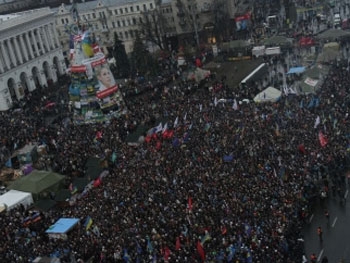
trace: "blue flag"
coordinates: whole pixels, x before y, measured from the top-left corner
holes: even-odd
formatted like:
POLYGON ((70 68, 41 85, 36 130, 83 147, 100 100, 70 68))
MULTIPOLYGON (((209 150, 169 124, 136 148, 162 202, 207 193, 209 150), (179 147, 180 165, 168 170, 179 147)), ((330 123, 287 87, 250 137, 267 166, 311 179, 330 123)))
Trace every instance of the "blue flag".
POLYGON ((11 157, 5 164, 6 167, 11 168, 12 168, 12 162, 11 157))
POLYGON ((147 250, 151 255, 153 251, 153 247, 149 237, 147 236, 146 240, 147 238, 147 250))
POLYGON ((124 249, 124 251, 123 258, 124 262, 129 263, 131 259, 129 254, 128 253, 127 249, 124 249))

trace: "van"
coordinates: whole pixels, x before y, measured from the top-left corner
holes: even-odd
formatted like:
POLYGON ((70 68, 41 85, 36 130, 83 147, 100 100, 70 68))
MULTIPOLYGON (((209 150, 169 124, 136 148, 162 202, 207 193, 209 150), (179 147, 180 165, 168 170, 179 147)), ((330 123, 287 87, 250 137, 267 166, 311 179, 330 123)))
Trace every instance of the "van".
POLYGON ((334 16, 334 21, 333 19, 334 25, 335 26, 339 26, 341 24, 341 20, 340 15, 339 13, 335 13, 334 16))

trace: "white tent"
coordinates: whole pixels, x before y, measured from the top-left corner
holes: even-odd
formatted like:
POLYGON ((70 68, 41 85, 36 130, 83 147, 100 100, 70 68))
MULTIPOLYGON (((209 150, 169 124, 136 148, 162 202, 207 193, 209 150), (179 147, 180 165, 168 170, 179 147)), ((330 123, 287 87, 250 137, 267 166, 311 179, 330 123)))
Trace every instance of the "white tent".
POLYGON ((281 91, 277 89, 272 87, 268 87, 255 96, 253 100, 257 103, 266 102, 275 102, 280 98, 282 93, 281 91))
POLYGON ((22 204, 26 207, 32 204, 33 204, 33 199, 31 193, 14 190, 11 190, 0 196, 0 204, 5 204, 8 211, 9 210, 10 210, 21 204, 22 204))

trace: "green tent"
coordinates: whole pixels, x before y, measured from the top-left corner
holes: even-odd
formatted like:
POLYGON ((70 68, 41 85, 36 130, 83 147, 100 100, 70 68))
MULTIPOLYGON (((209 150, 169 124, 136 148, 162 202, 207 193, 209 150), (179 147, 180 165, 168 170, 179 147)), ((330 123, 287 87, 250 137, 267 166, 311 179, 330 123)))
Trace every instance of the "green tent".
POLYGON ((33 204, 33 207, 42 211, 47 211, 54 207, 56 204, 57 203, 53 200, 49 199, 42 199, 40 200, 39 200, 33 204))
MULTIPOLYGON (((85 181, 86 179, 89 183, 91 180, 95 180, 102 172, 103 170, 102 163, 101 165, 102 160, 100 158, 94 157, 89 157, 86 162, 85 165, 85 172, 86 170, 85 181)), ((77 187, 79 188, 78 185, 77 187)), ((74 186, 74 183, 73 184, 74 186)))
POLYGON ((348 37, 350 36, 350 32, 339 29, 329 29, 325 31, 317 36, 316 38, 321 40, 334 40, 340 38, 348 37))
POLYGON ((55 201, 59 202, 63 202, 70 199, 71 195, 71 191, 68 189, 61 189, 61 190, 57 192, 55 197, 55 201))
POLYGON ((8 189, 12 189, 32 193, 34 200, 38 200, 42 196, 48 196, 50 192, 57 192, 62 185, 65 178, 65 176, 49 171, 38 170, 34 170, 33 172, 26 176, 22 177, 18 179, 8 186, 8 189))

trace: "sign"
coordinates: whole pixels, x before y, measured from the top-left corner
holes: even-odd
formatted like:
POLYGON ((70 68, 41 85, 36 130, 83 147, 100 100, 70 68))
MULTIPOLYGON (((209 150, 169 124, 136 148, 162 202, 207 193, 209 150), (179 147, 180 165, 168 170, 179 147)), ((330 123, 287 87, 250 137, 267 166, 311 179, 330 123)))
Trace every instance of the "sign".
POLYGON ((318 81, 319 80, 315 80, 311 78, 307 77, 304 82, 306 84, 310 86, 315 87, 317 85, 318 81))

